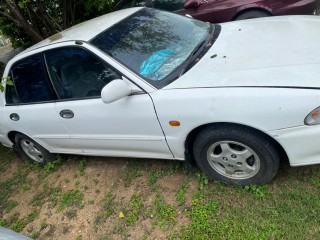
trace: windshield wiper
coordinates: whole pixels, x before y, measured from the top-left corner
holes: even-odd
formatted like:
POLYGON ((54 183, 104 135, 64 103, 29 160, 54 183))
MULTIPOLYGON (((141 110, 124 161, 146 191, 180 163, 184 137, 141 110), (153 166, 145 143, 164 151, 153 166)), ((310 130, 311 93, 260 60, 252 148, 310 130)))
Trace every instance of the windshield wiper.
POLYGON ((200 49, 209 42, 212 36, 213 29, 212 25, 210 25, 209 34, 208 32, 208 37, 207 37, 197 45, 185 61, 184 65, 179 75, 180 78, 184 73, 185 73, 188 68, 190 64, 193 60, 195 55, 200 49))

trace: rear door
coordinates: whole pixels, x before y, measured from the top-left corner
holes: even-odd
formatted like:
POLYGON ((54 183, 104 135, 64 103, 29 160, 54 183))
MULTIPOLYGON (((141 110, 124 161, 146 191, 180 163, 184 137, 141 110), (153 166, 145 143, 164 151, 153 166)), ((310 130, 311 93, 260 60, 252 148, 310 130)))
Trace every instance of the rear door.
POLYGON ((11 68, 9 75, 13 82, 9 81, 6 87, 6 105, 4 109, 6 121, 8 122, 11 131, 16 131, 24 134, 30 137, 47 149, 52 152, 69 152, 70 141, 65 128, 57 116, 55 110, 55 102, 56 96, 50 82, 47 77, 41 54, 34 54, 36 55, 29 56, 15 63, 11 68))

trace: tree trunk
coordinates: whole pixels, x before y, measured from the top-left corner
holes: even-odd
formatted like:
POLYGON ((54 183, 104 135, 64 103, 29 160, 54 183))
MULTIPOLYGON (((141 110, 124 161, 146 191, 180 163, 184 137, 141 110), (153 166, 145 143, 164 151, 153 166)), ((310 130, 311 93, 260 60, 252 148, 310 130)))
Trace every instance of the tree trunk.
POLYGON ((11 13, 0 12, 3 16, 7 17, 13 21, 15 23, 22 27, 29 36, 34 43, 36 43, 44 39, 38 31, 30 24, 29 24, 27 19, 25 19, 20 11, 14 1, 6 0, 5 1, 5 7, 7 7, 10 12, 11 13))

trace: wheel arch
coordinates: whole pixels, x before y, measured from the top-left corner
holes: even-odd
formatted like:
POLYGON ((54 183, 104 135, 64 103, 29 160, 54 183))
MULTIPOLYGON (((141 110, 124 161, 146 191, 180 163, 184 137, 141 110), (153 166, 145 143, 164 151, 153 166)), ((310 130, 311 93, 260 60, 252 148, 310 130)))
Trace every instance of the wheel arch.
POLYGON ((241 15, 247 12, 254 11, 258 11, 266 13, 270 15, 271 17, 272 15, 272 11, 271 13, 270 9, 263 7, 248 7, 250 8, 239 9, 237 13, 232 19, 232 21, 234 21, 241 15))
POLYGON ((225 127, 236 126, 245 129, 256 132, 256 133, 265 137, 271 142, 272 142, 277 149, 279 153, 280 157, 280 162, 283 163, 288 163, 289 161, 288 155, 280 143, 272 137, 266 133, 262 131, 252 127, 246 125, 235 123, 220 122, 218 123, 210 123, 199 126, 193 129, 187 136, 185 142, 185 157, 186 161, 193 165, 195 165, 195 160, 193 156, 193 146, 196 138, 199 133, 206 128, 210 126, 211 127, 218 127, 216 128, 225 127))
POLYGON ((10 131, 8 134, 9 141, 10 140, 13 144, 14 146, 15 144, 15 138, 16 134, 23 134, 23 133, 16 131, 10 131))

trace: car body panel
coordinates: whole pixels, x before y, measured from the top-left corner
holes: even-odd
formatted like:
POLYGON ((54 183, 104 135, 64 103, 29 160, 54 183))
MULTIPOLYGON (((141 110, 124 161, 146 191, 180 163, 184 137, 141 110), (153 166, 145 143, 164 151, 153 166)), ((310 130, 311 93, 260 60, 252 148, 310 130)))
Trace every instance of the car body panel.
POLYGON ((257 19, 221 24, 221 32, 215 43, 202 59, 191 69, 180 78, 163 89, 183 88, 251 86, 288 87, 311 87, 320 88, 320 83, 319 79, 320 71, 320 56, 314 53, 315 49, 320 49, 320 18, 315 16, 286 16, 270 18, 257 19), (264 44, 260 45, 263 40, 264 44))
MULTIPOLYGON (((214 23, 220 23, 234 20, 243 13, 250 11, 262 11, 272 16, 291 15, 310 15, 315 11, 316 5, 315 0, 198 0, 198 6, 191 8, 181 8, 175 12, 184 15, 189 15, 199 20, 214 23)), ((119 2, 115 8, 117 10, 127 7, 139 6, 152 7, 168 11, 172 11, 172 9, 168 8, 169 4, 163 4, 159 6, 153 3, 157 1, 146 1, 129 4, 130 0, 124 0, 119 2)))
POLYGON ((0 240, 32 240, 31 238, 24 236, 13 231, 9 229, 2 227, 0 227, 0 240))
POLYGON ((149 95, 147 93, 130 96, 110 104, 104 104, 100 98, 94 99, 81 100, 57 102, 55 107, 57 117, 62 110, 66 109, 70 110, 74 113, 74 117, 70 119, 61 118, 62 123, 68 131, 70 139, 74 147, 73 152, 77 152, 80 148, 84 154, 131 157, 165 158, 169 159, 173 157, 169 149, 157 118, 152 101, 149 95))
MULTIPOLYGON (((155 104, 160 122, 162 126, 171 150, 176 158, 180 159, 184 159, 184 148, 185 140, 190 132, 194 129, 207 124, 218 123, 230 123, 242 125, 256 129, 274 138, 272 131, 300 126, 303 126, 306 115, 320 104, 320 90, 273 88, 212 88, 182 89, 160 90, 151 94, 155 104), (173 120, 178 121, 182 124, 178 127, 172 127, 168 123, 173 120), (299 99, 299 101, 293 101, 293 99, 299 99)), ((304 161, 302 158, 295 161, 304 161)), ((303 143, 296 139, 297 145, 298 142, 303 143)), ((283 141, 281 145, 287 143, 283 141)), ((316 143, 320 148, 320 143, 316 143)))
POLYGON ((273 16, 288 15, 307 15, 312 14, 315 9, 315 0, 282 0, 278 1, 268 0, 270 1, 262 0, 241 0, 243 1, 235 0, 212 0, 207 2, 205 1, 200 1, 200 6, 195 8, 189 9, 183 9, 176 12, 183 15, 188 14, 200 20, 207 21, 214 23, 219 23, 231 21, 241 14, 247 11, 253 10, 258 11, 263 11, 273 16), (210 16, 208 13, 209 9, 211 11, 210 16), (205 12, 204 9, 208 9, 205 12))
POLYGON ((302 126, 290 128, 276 130, 270 131, 270 135, 279 142, 286 152, 290 161, 290 166, 300 166, 316 164, 320 164, 320 148, 319 139, 320 129, 319 125, 315 126, 302 126))

